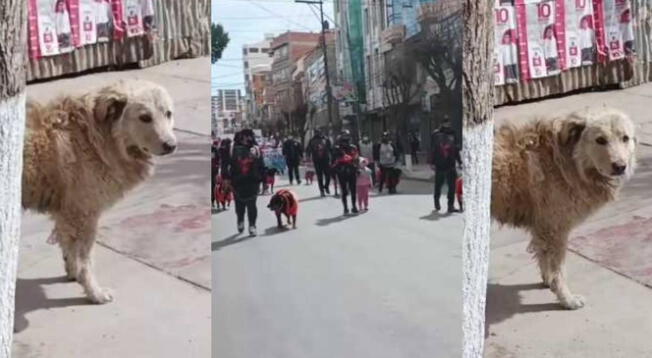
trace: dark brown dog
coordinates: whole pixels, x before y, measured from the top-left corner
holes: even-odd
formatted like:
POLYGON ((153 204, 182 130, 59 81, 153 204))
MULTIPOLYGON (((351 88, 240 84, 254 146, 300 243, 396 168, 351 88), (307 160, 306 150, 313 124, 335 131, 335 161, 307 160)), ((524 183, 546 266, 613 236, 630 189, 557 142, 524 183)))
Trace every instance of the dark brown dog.
POLYGON ((272 196, 268 205, 269 209, 275 212, 277 219, 278 228, 283 228, 285 227, 282 222, 281 215, 283 215, 287 218, 288 226, 290 223, 295 230, 298 211, 298 205, 299 203, 294 193, 285 189, 280 190, 272 196))

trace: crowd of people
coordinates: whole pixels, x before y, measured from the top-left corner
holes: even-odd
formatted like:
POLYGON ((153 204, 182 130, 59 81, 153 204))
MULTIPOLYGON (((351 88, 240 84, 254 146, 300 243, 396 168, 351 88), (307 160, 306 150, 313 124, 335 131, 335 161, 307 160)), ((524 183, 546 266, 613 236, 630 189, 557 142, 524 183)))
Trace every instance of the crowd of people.
MULTIPOLYGON (((320 196, 331 195, 331 182, 335 195, 340 197, 344 215, 355 214, 369 209, 369 193, 375 187, 381 194, 386 187, 388 194, 395 194, 401 177, 401 148, 391 140, 390 132, 384 132, 377 143, 372 142, 368 136, 364 136, 358 143, 354 143, 349 130, 343 130, 333 141, 318 129, 304 147, 293 135, 281 140, 277 137, 259 144, 252 129, 242 129, 233 138, 215 139, 212 148, 212 208, 224 209, 233 201, 235 206, 238 233, 245 231, 245 216, 248 221, 249 235, 257 235, 256 223, 257 217, 257 197, 267 191, 273 193, 274 177, 287 171, 290 185, 302 183, 299 167, 305 165, 305 180, 312 181, 312 177, 316 176, 320 196), (282 155, 282 164, 264 157, 263 153, 268 147, 279 149, 282 155)), ((462 203, 459 199, 459 209, 455 208, 455 198, 461 189, 461 179, 458 175, 457 166, 461 165, 460 150, 454 131, 446 122, 432 134, 431 147, 428 160, 435 172, 434 189, 434 204, 436 212, 441 210, 440 199, 443 184, 448 186, 447 204, 449 213, 462 210, 462 203)), ((418 164, 419 141, 417 135, 411 134, 409 141, 413 161, 418 164)))

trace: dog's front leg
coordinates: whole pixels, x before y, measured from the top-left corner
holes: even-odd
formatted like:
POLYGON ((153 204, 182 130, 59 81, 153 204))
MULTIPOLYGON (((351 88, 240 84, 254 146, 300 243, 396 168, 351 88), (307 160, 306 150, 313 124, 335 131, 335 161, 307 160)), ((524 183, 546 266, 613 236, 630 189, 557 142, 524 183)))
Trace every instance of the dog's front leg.
POLYGON ((585 305, 585 300, 582 296, 573 294, 567 284, 564 264, 567 250, 567 246, 569 231, 557 232, 551 231, 538 238, 543 240, 545 247, 537 256, 542 273, 542 277, 544 280, 544 284, 548 284, 551 290, 555 293, 563 307, 572 310, 581 308, 585 305))
POLYGON ((99 216, 94 214, 78 215, 69 214, 68 216, 57 219, 57 225, 60 236, 62 248, 66 262, 66 270, 70 278, 74 277, 82 286, 89 300, 94 303, 102 304, 112 301, 113 297, 110 291, 99 286, 92 270, 92 251, 96 238, 96 233, 99 216))

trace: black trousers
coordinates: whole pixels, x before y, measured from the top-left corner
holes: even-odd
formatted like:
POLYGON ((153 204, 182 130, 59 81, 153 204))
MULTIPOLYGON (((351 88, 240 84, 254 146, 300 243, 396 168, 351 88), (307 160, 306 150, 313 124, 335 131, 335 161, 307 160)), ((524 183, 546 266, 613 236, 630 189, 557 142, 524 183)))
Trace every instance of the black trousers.
POLYGON ((411 152, 412 160, 414 164, 419 164, 418 155, 417 150, 412 150, 411 152))
POLYGON ((348 173, 341 173, 337 175, 340 185, 341 189, 341 199, 345 210, 348 210, 347 197, 350 193, 351 200, 351 204, 352 208, 357 208, 356 200, 357 196, 356 176, 348 173))
POLYGON ((216 180, 217 172, 216 170, 212 170, 211 173, 211 201, 212 205, 214 205, 216 200, 215 195, 216 180))
POLYGON ((434 194, 434 201, 436 209, 440 209, 440 199, 442 187, 445 182, 448 188, 447 199, 447 204, 449 209, 454 208, 455 192, 455 182, 457 178, 457 172, 455 168, 444 170, 436 169, 435 173, 434 194))
POLYGON ((314 162, 315 171, 317 176, 319 189, 322 194, 325 191, 329 191, 331 176, 329 165, 328 163, 314 162))
POLYGON ((299 163, 297 162, 291 162, 287 162, 289 181, 291 185, 295 179, 298 183, 300 183, 299 168, 299 163))
POLYGON ((249 226, 256 226, 257 212, 257 196, 243 200, 238 199, 236 195, 235 203, 235 207, 237 219, 237 223, 244 223, 245 213, 246 212, 248 219, 249 226))
POLYGON ((390 171, 394 168, 381 166, 380 164, 380 175, 379 188, 379 192, 382 192, 384 184, 387 182, 387 185, 390 192, 392 192, 395 188, 395 186, 391 185, 389 179, 390 171))

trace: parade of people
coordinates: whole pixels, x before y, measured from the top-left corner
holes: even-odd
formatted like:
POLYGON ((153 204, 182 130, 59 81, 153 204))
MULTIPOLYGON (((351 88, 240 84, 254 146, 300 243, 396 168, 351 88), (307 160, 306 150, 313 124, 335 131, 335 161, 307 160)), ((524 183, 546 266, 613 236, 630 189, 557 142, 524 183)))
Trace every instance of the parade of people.
MULTIPOLYGON (((242 233, 245 228, 245 213, 248 220, 250 235, 256 236, 257 200, 258 195, 276 195, 275 182, 284 176, 287 168, 287 184, 276 185, 282 192, 289 191, 296 196, 291 187, 301 185, 303 176, 305 185, 311 187, 315 176, 320 198, 332 197, 341 200, 343 217, 368 212, 370 197, 382 195, 385 188, 390 195, 398 194, 397 186, 405 168, 401 160, 400 145, 391 140, 398 137, 385 130, 375 142, 365 134, 356 143, 349 129, 343 129, 335 138, 334 142, 319 129, 314 130, 312 136, 305 140, 305 147, 296 135, 290 134, 285 137, 277 134, 262 138, 258 144, 253 129, 242 129, 232 137, 214 138, 212 148, 212 194, 213 210, 222 211, 228 210, 227 194, 232 196, 235 203, 237 233, 242 233)), ((461 165, 458 140, 449 122, 444 122, 431 134, 430 143, 431 150, 424 154, 433 171, 435 213, 441 210, 439 200, 443 187, 447 186, 447 214, 462 212, 461 179, 458 175, 457 166, 461 165), (455 208, 456 197, 459 208, 455 208)), ((409 144, 413 164, 418 165, 419 139, 416 132, 410 132, 405 140, 409 144)))

